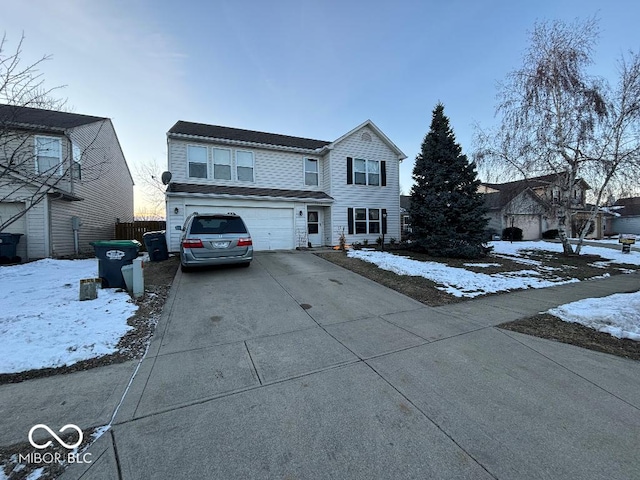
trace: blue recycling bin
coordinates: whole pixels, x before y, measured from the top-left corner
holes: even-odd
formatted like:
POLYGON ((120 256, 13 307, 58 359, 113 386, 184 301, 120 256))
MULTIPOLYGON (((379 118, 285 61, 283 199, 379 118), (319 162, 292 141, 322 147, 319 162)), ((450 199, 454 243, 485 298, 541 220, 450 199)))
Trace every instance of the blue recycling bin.
POLYGON ((165 231, 156 231, 152 232, 148 232, 143 235, 143 240, 147 251, 151 262, 168 260, 169 256, 165 233, 165 231))
POLYGON ((126 288, 126 284, 123 277, 121 268, 126 265, 131 265, 133 261, 137 256, 142 243, 135 240, 112 240, 110 241, 101 241, 91 242, 96 256, 99 260, 99 276, 102 280, 102 284, 103 288, 126 288))

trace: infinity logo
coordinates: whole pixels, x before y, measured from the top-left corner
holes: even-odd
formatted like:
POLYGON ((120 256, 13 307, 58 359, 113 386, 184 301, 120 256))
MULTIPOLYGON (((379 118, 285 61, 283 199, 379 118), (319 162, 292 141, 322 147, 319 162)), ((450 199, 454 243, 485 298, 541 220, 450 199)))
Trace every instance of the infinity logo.
POLYGON ((53 431, 46 425, 42 424, 37 424, 31 428, 29 432, 28 437, 30 443, 34 448, 41 449, 47 448, 53 442, 50 440, 45 443, 41 445, 37 443, 33 440, 33 432, 39 428, 46 430, 51 436, 55 438, 60 445, 68 449, 73 449, 77 447, 82 443, 83 437, 83 433, 81 429, 77 426, 73 424, 68 424, 62 427, 59 431, 61 433, 70 428, 75 430, 79 434, 79 438, 76 443, 71 444, 67 444, 53 431))

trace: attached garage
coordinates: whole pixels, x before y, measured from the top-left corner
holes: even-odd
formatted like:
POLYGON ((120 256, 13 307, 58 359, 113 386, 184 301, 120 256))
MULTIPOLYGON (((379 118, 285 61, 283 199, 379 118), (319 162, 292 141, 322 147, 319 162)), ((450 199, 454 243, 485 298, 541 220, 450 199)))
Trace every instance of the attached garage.
POLYGON ((286 206, 281 205, 268 207, 245 206, 241 203, 230 203, 225 205, 189 204, 185 205, 185 218, 194 212, 203 213, 234 213, 242 217, 248 228, 253 240, 254 250, 294 249, 294 205, 286 206))

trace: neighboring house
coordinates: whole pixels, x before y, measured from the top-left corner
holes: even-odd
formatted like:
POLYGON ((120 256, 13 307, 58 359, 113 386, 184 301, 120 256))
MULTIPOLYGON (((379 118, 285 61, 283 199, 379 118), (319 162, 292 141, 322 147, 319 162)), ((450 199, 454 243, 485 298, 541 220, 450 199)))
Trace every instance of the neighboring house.
MULTIPOLYGON (((487 228, 493 230, 499 234, 507 227, 516 227, 522 229, 524 240, 540 239, 544 231, 557 228, 557 220, 553 215, 549 215, 549 208, 558 203, 560 196, 560 189, 555 185, 556 175, 548 175, 499 184, 491 183, 483 183, 478 190, 485 193, 485 199, 488 210, 489 223, 487 228)), ((571 209, 567 222, 568 234, 575 237, 579 235, 578 227, 581 219, 586 219, 589 215, 589 206, 585 203, 586 191, 591 187, 581 178, 571 192, 571 209)), ((595 228, 590 237, 601 238, 604 226, 601 212, 595 218, 595 228)))
POLYGON ((404 236, 411 233, 410 211, 411 201, 411 196, 401 195, 400 198, 400 215, 401 231, 404 236))
POLYGON ((385 232, 387 241, 400 238, 399 205, 399 163, 407 156, 369 120, 332 142, 217 126, 178 121, 168 132, 168 165, 172 177, 166 192, 167 237, 170 251, 179 251, 180 232, 174 228, 182 225, 190 213, 235 212, 245 220, 252 236, 255 250, 292 249, 297 247, 338 245, 343 231, 348 243, 368 241, 372 243, 385 232))
POLYGON ((607 208, 612 212, 612 216, 608 219, 605 233, 610 234, 616 233, 623 234, 631 234, 640 235, 640 197, 632 197, 620 199, 612 206, 607 208))
POLYGON ((0 104, 0 225, 11 219, 16 219, 2 231, 22 234, 17 253, 23 260, 74 255, 78 253, 93 252, 90 241, 114 238, 115 223, 133 221, 133 180, 111 121, 107 118, 0 104))

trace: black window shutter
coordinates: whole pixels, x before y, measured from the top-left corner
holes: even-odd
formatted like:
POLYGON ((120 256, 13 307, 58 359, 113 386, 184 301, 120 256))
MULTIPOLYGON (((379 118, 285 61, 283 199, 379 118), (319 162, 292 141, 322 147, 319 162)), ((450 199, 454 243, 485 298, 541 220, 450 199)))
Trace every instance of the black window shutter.
POLYGON ((387 234, 387 211, 386 209, 382 209, 382 230, 383 234, 387 234))
POLYGON ((354 232, 354 212, 353 208, 348 208, 348 234, 352 235, 354 232))
POLYGON ((353 182, 353 158, 351 157, 347 157, 347 184, 352 184, 353 182))
POLYGON ((381 161, 381 186, 386 186, 386 161, 381 161))

